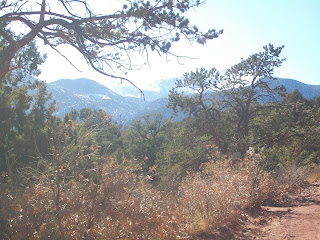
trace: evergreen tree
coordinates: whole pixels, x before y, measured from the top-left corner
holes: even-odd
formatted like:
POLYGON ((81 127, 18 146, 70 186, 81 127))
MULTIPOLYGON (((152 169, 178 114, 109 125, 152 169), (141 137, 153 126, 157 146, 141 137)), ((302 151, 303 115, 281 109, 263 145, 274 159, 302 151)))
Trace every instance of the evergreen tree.
POLYGON ((218 37, 222 32, 213 29, 203 33, 197 27, 192 25, 184 15, 189 10, 200 5, 201 1, 197 0, 144 1, 126 0, 121 8, 113 12, 107 12, 103 14, 97 14, 91 7, 89 1, 76 0, 72 1, 67 0, 51 1, 41 0, 34 2, 14 0, 0 2, 0 35, 5 43, 0 50, 0 78, 3 78, 6 74, 14 69, 26 66, 24 57, 19 57, 18 51, 36 39, 40 40, 64 57, 66 56, 58 50, 60 45, 68 45, 81 53, 89 65, 98 72, 107 76, 129 81, 128 79, 108 73, 105 68, 113 69, 115 68, 127 71, 135 68, 131 55, 135 52, 142 53, 150 51, 154 51, 160 54, 170 54, 171 45, 183 38, 203 44, 208 40, 218 37), (24 25, 17 30, 17 24, 24 25))
POLYGON ((176 112, 183 111, 191 116, 200 133, 206 135, 214 141, 214 142, 224 154, 238 152, 243 156, 246 152, 252 143, 249 137, 252 127, 253 119, 261 112, 265 105, 259 104, 267 98, 271 99, 277 94, 278 90, 270 88, 268 83, 271 79, 275 68, 280 66, 285 59, 279 58, 283 47, 275 47, 270 44, 264 47, 264 51, 254 54, 227 70, 223 76, 214 68, 209 71, 204 69, 185 74, 183 80, 178 80, 175 88, 170 91, 168 106, 176 112))
MULTIPOLYGON (((34 79, 33 76, 39 75, 38 65, 44 61, 44 56, 40 55, 34 43, 32 42, 21 49, 19 53, 28 65, 24 67, 26 71, 19 69, 15 69, 4 77, 0 79, 0 172, 8 173, 12 177, 21 168, 36 164, 37 160, 41 155, 45 155, 48 149, 48 142, 46 138, 45 126, 47 121, 51 116, 53 109, 53 102, 50 102, 51 96, 47 91, 45 83, 34 79)), ((5 42, 0 40, 1 48, 5 46, 5 42)))

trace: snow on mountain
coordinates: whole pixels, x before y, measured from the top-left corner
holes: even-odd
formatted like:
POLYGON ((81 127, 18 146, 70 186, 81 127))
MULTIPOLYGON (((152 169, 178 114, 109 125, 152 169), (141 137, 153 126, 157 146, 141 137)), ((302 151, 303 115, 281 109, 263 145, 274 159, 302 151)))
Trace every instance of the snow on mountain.
MULTIPOLYGON (((124 84, 113 84, 113 90, 95 81, 88 79, 61 79, 59 80, 48 84, 48 90, 53 93, 53 95, 57 103, 57 109, 56 114, 61 117, 66 113, 71 111, 73 109, 79 110, 83 108, 101 109, 114 116, 115 120, 121 120, 124 124, 129 124, 132 119, 140 119, 144 114, 160 112, 166 117, 168 117, 172 114, 171 110, 166 108, 169 90, 174 87, 176 79, 167 79, 154 82, 153 89, 155 90, 143 90, 144 98, 142 96, 140 91, 136 88, 130 85, 124 84)), ((320 85, 308 85, 292 79, 277 79, 271 83, 272 87, 283 85, 287 88, 287 92, 291 92, 295 89, 297 89, 301 92, 303 96, 309 99, 320 96, 320 85)))

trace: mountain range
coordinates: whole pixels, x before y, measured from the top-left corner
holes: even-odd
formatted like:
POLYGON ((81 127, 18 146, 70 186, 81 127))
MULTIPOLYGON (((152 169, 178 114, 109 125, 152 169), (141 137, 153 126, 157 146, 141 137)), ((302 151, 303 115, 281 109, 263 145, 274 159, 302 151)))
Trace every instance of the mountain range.
MULTIPOLYGON (((57 103, 57 109, 56 114, 61 117, 73 109, 79 110, 82 108, 101 109, 114 116, 114 119, 126 125, 130 123, 134 119, 139 119, 145 114, 161 112, 166 119, 172 115, 172 110, 166 108, 169 90, 174 87, 176 79, 172 79, 160 80, 155 82, 152 90, 143 90, 144 94, 144 99, 139 90, 133 86, 119 85, 115 88, 111 89, 93 80, 81 78, 82 79, 62 79, 49 83, 48 84, 48 91, 51 92, 57 103)), ((306 99, 311 99, 320 96, 320 85, 310 85, 291 79, 279 79, 272 81, 271 86, 274 87, 282 85, 286 87, 288 93, 292 92, 293 90, 298 89, 306 99)))
POLYGON ((162 112, 165 118, 172 115, 171 110, 166 108, 168 92, 174 85, 175 80, 173 79, 164 81, 166 85, 158 89, 159 91, 143 90, 144 96, 141 95, 140 91, 132 86, 120 86, 113 90, 93 80, 81 78, 83 79, 62 79, 49 83, 48 84, 48 91, 52 93, 53 97, 56 101, 57 105, 56 115, 62 117, 73 109, 78 110, 83 109, 81 108, 101 109, 113 115, 114 119, 125 124, 130 123, 133 119, 137 119, 148 113, 162 112))

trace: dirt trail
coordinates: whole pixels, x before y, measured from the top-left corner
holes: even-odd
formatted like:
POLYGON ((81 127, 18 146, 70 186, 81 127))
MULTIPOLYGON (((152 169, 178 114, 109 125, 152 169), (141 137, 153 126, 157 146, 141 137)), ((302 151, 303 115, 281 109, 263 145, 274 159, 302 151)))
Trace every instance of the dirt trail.
POLYGON ((263 207, 262 214, 256 217, 249 218, 249 222, 246 228, 242 232, 241 237, 236 239, 281 240, 285 239, 304 240, 320 240, 320 182, 316 182, 307 188, 302 190, 298 195, 291 196, 293 201, 290 207, 263 207))

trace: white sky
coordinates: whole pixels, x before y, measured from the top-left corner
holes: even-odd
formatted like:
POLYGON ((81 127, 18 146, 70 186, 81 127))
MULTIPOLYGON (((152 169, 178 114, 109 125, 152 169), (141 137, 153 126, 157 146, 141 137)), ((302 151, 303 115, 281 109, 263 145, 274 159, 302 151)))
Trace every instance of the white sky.
MULTIPOLYGON (((181 65, 172 57, 167 60, 165 56, 150 55, 149 60, 150 66, 146 66, 141 70, 131 72, 125 76, 142 88, 159 79, 181 77, 185 72, 189 72, 201 67, 208 68, 216 67, 219 71, 223 71, 252 54, 261 51, 263 46, 271 43, 276 46, 285 45, 282 56, 287 59, 277 71, 274 77, 291 78, 309 84, 320 85, 320 78, 318 77, 320 49, 320 33, 319 29, 320 21, 320 0, 314 0, 208 0, 205 4, 189 13, 190 22, 196 25, 203 31, 211 28, 224 29, 224 33, 217 39, 210 41, 204 46, 195 44, 191 46, 185 42, 179 42, 171 49, 176 55, 185 55, 198 59, 181 59, 181 65)), ((78 72, 65 60, 54 52, 41 47, 41 51, 48 51, 48 59, 42 67, 42 74, 39 78, 48 82, 64 78, 87 78, 95 80, 108 86, 111 80, 91 70, 86 64, 80 54, 69 48, 61 49, 82 72, 78 72)), ((110 0, 93 1, 99 5, 100 11, 110 6, 110 0)), ((111 74, 122 75, 119 71, 111 74)), ((121 0, 114 0, 118 5, 121 0)))

